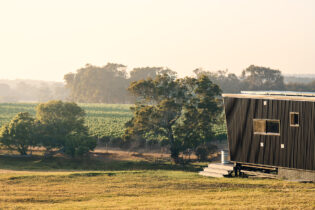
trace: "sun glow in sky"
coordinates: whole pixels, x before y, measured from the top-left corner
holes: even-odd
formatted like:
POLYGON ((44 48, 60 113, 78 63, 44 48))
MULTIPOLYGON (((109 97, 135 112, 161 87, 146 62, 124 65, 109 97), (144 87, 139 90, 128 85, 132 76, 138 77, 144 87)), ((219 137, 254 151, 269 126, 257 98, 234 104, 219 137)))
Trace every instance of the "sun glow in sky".
POLYGON ((120 63, 126 65, 130 71, 133 67, 154 66, 168 67, 178 72, 180 76, 192 75, 192 71, 199 67, 213 71, 225 69, 238 74, 251 64, 279 69, 285 74, 310 74, 315 73, 315 0, 266 0, 262 1, 250 0, 127 0, 27 0, 0 0, 0 79, 37 79, 62 81, 64 74, 75 71, 87 63, 95 65, 104 65, 108 62, 120 63))

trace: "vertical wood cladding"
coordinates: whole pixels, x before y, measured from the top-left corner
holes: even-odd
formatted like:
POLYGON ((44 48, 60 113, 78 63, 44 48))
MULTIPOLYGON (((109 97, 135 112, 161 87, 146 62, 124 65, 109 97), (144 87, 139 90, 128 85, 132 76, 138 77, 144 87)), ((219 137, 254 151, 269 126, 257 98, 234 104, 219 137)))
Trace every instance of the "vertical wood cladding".
POLYGON ((304 101, 277 100, 224 97, 224 101, 227 124, 228 137, 231 160, 234 161, 283 167, 311 170, 315 170, 315 102, 304 101), (254 134, 253 129, 253 119, 263 119, 280 120, 280 135, 266 135, 254 134), (299 113, 299 126, 290 126, 290 112, 299 113), (285 146, 281 149, 281 144, 285 146))

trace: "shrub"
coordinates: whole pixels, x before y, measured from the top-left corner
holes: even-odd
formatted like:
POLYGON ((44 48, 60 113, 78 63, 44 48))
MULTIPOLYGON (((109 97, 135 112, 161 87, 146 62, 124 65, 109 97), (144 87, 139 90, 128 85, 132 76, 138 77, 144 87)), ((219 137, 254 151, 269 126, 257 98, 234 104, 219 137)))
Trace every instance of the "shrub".
POLYGON ((205 144, 205 145, 207 149, 209 152, 209 154, 216 152, 218 149, 219 148, 215 145, 208 142, 205 144))
POLYGON ((95 138, 89 136, 79 135, 71 135, 67 137, 64 148, 64 152, 72 157, 80 156, 80 157, 86 154, 91 150, 92 150, 96 147, 97 141, 95 138))
POLYGON ((30 146, 35 146, 39 144, 37 137, 36 139, 35 129, 36 131, 35 121, 33 117, 27 112, 22 112, 18 114, 9 122, 9 123, 2 126, 0 133, 0 143, 4 146, 10 149, 14 149, 18 151, 21 155, 27 155, 28 150, 30 146))
POLYGON ((207 160, 210 153, 206 145, 201 145, 197 147, 195 151, 196 156, 197 156, 199 161, 203 161, 207 160))
POLYGON ((116 147, 121 147, 123 143, 123 139, 118 137, 119 138, 111 138, 109 144, 111 145, 109 146, 116 147))
POLYGON ((97 143, 96 139, 89 136, 87 126, 85 126, 84 121, 85 114, 84 110, 74 103, 71 103, 59 101, 50 101, 48 102, 39 104, 36 108, 36 117, 40 124, 40 139, 43 147, 44 146, 48 152, 53 149, 59 149, 72 157, 77 156, 82 156, 95 148, 97 143))

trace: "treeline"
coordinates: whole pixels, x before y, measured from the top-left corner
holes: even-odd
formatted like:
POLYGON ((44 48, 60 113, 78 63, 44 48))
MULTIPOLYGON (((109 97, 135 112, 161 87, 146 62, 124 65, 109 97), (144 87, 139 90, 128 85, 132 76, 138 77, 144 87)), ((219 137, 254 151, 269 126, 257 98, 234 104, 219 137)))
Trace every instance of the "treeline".
MULTIPOLYGON (((88 64, 74 73, 69 73, 64 76, 65 83, 28 80, 0 80, 0 102, 45 102, 51 100, 58 100, 89 103, 133 103, 136 98, 128 93, 127 89, 132 82, 149 78, 154 78, 165 73, 171 74, 175 76, 177 73, 169 69, 161 67, 144 67, 134 68, 128 74, 125 66, 121 64, 108 63, 104 66, 96 66, 88 64)), ((243 90, 270 90, 293 91, 315 91, 315 78, 300 78, 292 76, 286 77, 282 75, 281 71, 265 67, 251 65, 244 70, 239 76, 226 70, 215 71, 208 71, 201 69, 197 69, 193 71, 197 79, 202 75, 206 75, 210 80, 219 85, 223 93, 238 93, 243 90)))
POLYGON ((293 83, 306 84, 312 82, 314 79, 315 81, 315 75, 313 74, 295 74, 293 75, 285 75, 284 77, 284 81, 287 85, 289 83, 293 83))
POLYGON ((134 68, 130 73, 129 77, 126 70, 126 66, 119 64, 108 63, 107 65, 100 67, 87 64, 84 68, 79 69, 76 73, 70 73, 65 75, 64 79, 66 83, 66 87, 70 92, 69 96, 69 100, 77 102, 96 103, 131 103, 135 100, 127 91, 127 89, 132 82, 148 78, 154 78, 158 75, 168 73, 176 75, 176 72, 160 67, 154 67, 134 68))
POLYGON ((281 71, 259 66, 252 65, 247 68, 243 70, 241 76, 238 77, 237 75, 228 72, 227 70, 214 72, 206 71, 199 69, 194 70, 194 72, 197 76, 202 75, 207 75, 214 83, 219 85, 224 93, 237 93, 248 90, 251 91, 267 90, 288 91, 307 91, 311 92, 315 91, 315 80, 311 80, 309 77, 307 81, 299 82, 293 82, 296 81, 301 81, 290 76, 289 82, 284 82, 285 80, 284 76, 282 75, 281 71))
POLYGON ((154 79, 150 78, 132 82, 128 89, 130 93, 135 99, 135 104, 132 106, 133 116, 125 125, 124 134, 113 142, 111 136, 105 136, 100 138, 90 133, 85 123, 85 112, 76 104, 71 102, 53 101, 39 104, 36 108, 36 115, 32 116, 27 112, 22 112, 17 115, 8 123, 3 125, 0 130, 0 147, 16 151, 23 155, 28 155, 34 147, 46 148, 45 154, 50 155, 57 153, 61 153, 69 155, 73 157, 86 155, 96 147, 96 138, 106 144, 114 143, 118 146, 125 149, 132 149, 134 145, 142 146, 143 142, 149 147, 157 145, 169 150, 174 161, 178 163, 182 159, 178 157, 184 153, 189 155, 193 153, 197 155, 199 160, 206 160, 209 153, 216 148, 212 143, 215 138, 214 125, 222 122, 222 102, 219 98, 221 91, 218 85, 214 84, 206 75, 202 75, 198 78, 193 77, 177 78, 172 71, 166 71, 156 76, 154 79))
MULTIPOLYGON (((153 79, 160 75, 166 73, 170 75, 176 76, 177 73, 169 69, 160 67, 148 67, 134 68, 128 76, 125 65, 109 63, 106 65, 101 67, 90 65, 89 64, 73 73, 66 74, 64 77, 66 83, 66 87, 69 92, 69 100, 77 102, 98 103, 132 103, 135 101, 135 97, 129 94, 127 89, 132 82, 149 78, 153 79)), ((315 91, 315 81, 307 83, 285 83, 281 71, 265 67, 251 65, 244 70, 240 76, 233 73, 229 73, 227 70, 214 72, 198 69, 194 70, 195 77, 198 78, 203 75, 205 75, 214 83, 220 86, 223 93, 238 93, 243 90, 269 90, 292 91, 315 91)))
POLYGON ((44 81, 24 80, 0 80, 0 102, 44 102, 50 100, 67 100, 68 96, 68 91, 65 87, 63 82, 48 82, 44 81))
POLYGON ((287 90, 291 88, 311 88, 314 83, 304 84, 284 84, 281 71, 252 65, 243 71, 240 77, 225 71, 212 72, 199 69, 194 70, 195 76, 182 78, 177 77, 176 72, 163 68, 136 68, 127 76, 125 66, 117 64, 108 64, 102 67, 96 67, 88 65, 74 73, 65 75, 66 84, 72 101, 85 102, 120 103, 135 103, 132 108, 133 116, 125 125, 124 135, 115 139, 110 136, 93 136, 84 124, 84 111, 74 103, 55 101, 39 104, 36 109, 36 116, 32 116, 28 113, 20 113, 9 123, 3 126, 0 132, 0 144, 13 150, 17 150, 22 155, 28 154, 30 148, 37 147, 42 147, 46 149, 46 153, 61 152, 73 156, 82 156, 95 148, 97 139, 107 145, 117 146, 130 150, 134 145, 143 146, 154 146, 158 145, 169 150, 173 159, 178 163, 180 154, 196 154, 200 160, 205 160, 210 152, 215 149, 212 141, 216 139, 215 132, 215 125, 223 124, 222 115, 222 101, 219 96, 223 92, 229 92, 234 93, 243 90, 287 90))

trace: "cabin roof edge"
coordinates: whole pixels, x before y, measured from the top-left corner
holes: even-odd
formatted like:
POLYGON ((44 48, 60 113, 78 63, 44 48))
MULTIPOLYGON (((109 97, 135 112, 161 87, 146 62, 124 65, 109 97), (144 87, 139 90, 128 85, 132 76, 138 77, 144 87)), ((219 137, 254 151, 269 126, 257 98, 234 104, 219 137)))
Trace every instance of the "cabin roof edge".
POLYGON ((247 94, 240 94, 242 93, 237 94, 233 94, 225 93, 227 94, 222 94, 222 97, 227 98, 240 98, 257 99, 261 99, 278 100, 284 100, 301 101, 310 101, 315 102, 315 97, 296 96, 291 96, 273 95, 265 95, 247 94))

